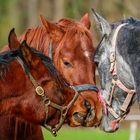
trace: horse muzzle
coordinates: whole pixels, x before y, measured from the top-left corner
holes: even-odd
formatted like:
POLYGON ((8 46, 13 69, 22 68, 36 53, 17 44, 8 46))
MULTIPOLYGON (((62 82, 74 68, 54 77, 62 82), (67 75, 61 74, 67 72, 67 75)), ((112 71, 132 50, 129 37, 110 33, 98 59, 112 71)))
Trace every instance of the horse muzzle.
POLYGON ((95 117, 95 110, 93 109, 88 101, 85 101, 84 104, 86 111, 87 112, 75 112, 73 115, 75 121, 79 123, 80 123, 80 125, 87 127, 93 126, 93 121, 95 117))
POLYGON ((101 122, 101 127, 100 125, 101 130, 105 131, 103 132, 107 132, 111 133, 117 131, 119 128, 119 123, 115 120, 107 120, 107 119, 106 115, 105 118, 104 116, 101 122))

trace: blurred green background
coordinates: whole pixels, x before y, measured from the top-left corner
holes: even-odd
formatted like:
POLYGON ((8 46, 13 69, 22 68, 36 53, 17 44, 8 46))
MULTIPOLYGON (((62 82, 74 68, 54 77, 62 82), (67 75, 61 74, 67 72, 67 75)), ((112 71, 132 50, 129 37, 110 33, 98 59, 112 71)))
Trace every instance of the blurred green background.
MULTIPOLYGON (((128 139, 132 140, 130 138, 130 130, 128 129, 118 129, 120 130, 114 133, 106 133, 98 129, 92 128, 73 128, 75 129, 68 127, 64 127, 58 132, 58 136, 56 137, 52 136, 49 132, 43 129, 44 135, 45 140, 130 140, 128 139)), ((139 140, 140 136, 139 138, 140 134, 139 136, 139 131, 136 132, 135 140, 139 140)))
MULTIPOLYGON (((32 27, 40 24, 39 15, 41 14, 45 16, 46 18, 55 21, 63 17, 75 18, 74 19, 78 20, 87 12, 91 14, 91 7, 95 8, 102 16, 103 16, 109 21, 111 22, 125 17, 132 16, 139 18, 140 18, 140 5, 139 0, 86 0, 0 0, 0 48, 4 46, 3 45, 7 44, 7 38, 8 34, 11 29, 11 28, 15 27, 18 34, 18 35, 22 34, 24 30, 28 27, 32 27)), ((93 31, 95 43, 96 44, 98 37, 96 34, 96 29, 95 25, 92 29, 93 31)), ((94 21, 91 15, 91 20, 93 24, 95 22, 94 21)))

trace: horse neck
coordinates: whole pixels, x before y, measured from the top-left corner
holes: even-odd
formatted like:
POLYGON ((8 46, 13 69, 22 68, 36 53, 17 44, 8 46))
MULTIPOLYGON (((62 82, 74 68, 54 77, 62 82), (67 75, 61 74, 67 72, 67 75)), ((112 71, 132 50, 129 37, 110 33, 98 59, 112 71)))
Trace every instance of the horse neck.
POLYGON ((22 68, 18 63, 18 62, 14 60, 15 61, 13 61, 9 64, 6 66, 5 67, 1 72, 0 79, 0 93, 1 91, 0 97, 2 101, 3 98, 7 98, 8 96, 10 97, 19 95, 21 93, 20 90, 24 87, 26 87, 25 84, 26 83, 22 81, 26 81, 25 73, 24 72, 22 68))
MULTIPOLYGON (((121 51, 117 50, 116 53, 116 63, 117 73, 119 77, 119 78, 124 84, 124 85, 130 89, 134 89, 134 80, 131 69, 127 62, 126 63, 125 57, 122 56, 122 54, 125 55, 125 53, 120 54, 119 52, 121 51)), ((119 49, 118 47, 117 49, 119 49)))
MULTIPOLYGON (((117 75, 119 79, 123 84, 125 87, 131 90, 132 88, 132 90, 135 89, 134 84, 134 78, 132 74, 132 72, 129 65, 128 65, 126 61, 122 55, 122 54, 124 55, 125 53, 119 54, 120 51, 117 50, 119 49, 117 46, 116 53, 116 69, 117 75)), ((125 100, 126 98, 126 94, 127 95, 130 93, 125 93, 124 91, 124 94, 119 98, 124 100, 121 100, 123 101, 122 103, 122 105, 125 100)), ((131 102, 130 106, 135 102, 136 98, 136 95, 135 92, 131 102)))
MULTIPOLYGON (((17 61, 12 61, 5 69, 5 71, 3 71, 3 75, 2 76, 1 74, 0 81, 0 114, 3 115, 11 114, 12 109, 15 109, 21 101, 22 96, 21 95, 25 92, 22 90, 26 90, 26 85, 30 86, 29 85, 25 83, 27 83, 27 79, 26 78, 23 70, 19 64, 18 65, 17 61)), ((2 74, 2 72, 0 73, 2 74)))

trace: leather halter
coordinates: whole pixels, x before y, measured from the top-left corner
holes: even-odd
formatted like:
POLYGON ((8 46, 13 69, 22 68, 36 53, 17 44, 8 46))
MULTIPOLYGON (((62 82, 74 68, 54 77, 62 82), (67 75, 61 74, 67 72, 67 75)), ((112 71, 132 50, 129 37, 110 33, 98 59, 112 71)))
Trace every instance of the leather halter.
POLYGON ((75 92, 75 94, 73 98, 69 103, 67 106, 61 106, 51 101, 47 95, 45 94, 47 94, 46 91, 44 91, 43 87, 39 84, 38 83, 33 77, 30 72, 28 66, 24 63, 23 62, 20 58, 21 57, 17 57, 18 62, 20 63, 22 67, 25 71, 29 78, 35 88, 36 94, 41 97, 41 98, 43 102, 44 103, 46 116, 45 115, 44 127, 48 130, 55 136, 57 136, 56 132, 61 128, 63 124, 69 109, 70 109, 77 99, 79 95, 80 94, 76 91, 75 87, 71 86, 68 87, 72 88, 75 92), (49 114, 48 110, 49 106, 50 106, 60 111, 61 114, 59 123, 55 126, 53 128, 50 126, 46 124, 48 116, 48 112, 49 114))
POLYGON ((125 118, 128 112, 128 107, 130 103, 135 92, 135 90, 134 89, 130 89, 125 86, 119 79, 118 75, 117 74, 116 57, 116 47, 117 37, 119 32, 121 28, 127 25, 129 23, 125 23, 120 25, 116 28, 116 29, 112 39, 112 50, 110 56, 110 61, 111 65, 110 68, 110 72, 112 75, 112 83, 110 89, 109 97, 108 101, 105 101, 107 105, 108 111, 114 116, 117 121, 119 121, 124 118, 125 118), (113 94, 116 86, 120 88, 122 90, 127 93, 127 95, 121 107, 119 108, 124 112, 121 115, 121 116, 117 114, 114 110, 111 105, 112 103, 113 94))
MULTIPOLYGON (((77 92, 80 92, 89 90, 96 91, 94 92, 98 93, 98 89, 96 85, 92 84, 83 84, 79 85, 73 86, 77 92)), ((48 55, 51 60, 53 61, 53 50, 52 39, 49 44, 49 51, 48 55)))

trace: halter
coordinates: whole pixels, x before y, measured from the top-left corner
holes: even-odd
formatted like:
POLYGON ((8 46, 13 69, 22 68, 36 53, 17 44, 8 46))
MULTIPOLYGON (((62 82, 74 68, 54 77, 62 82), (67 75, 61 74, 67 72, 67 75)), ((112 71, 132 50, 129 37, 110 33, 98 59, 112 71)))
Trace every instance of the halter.
POLYGON ((22 67, 25 71, 29 78, 35 88, 36 94, 41 97, 42 100, 44 104, 45 108, 45 112, 46 114, 44 124, 43 124, 45 128, 51 132, 54 136, 57 136, 57 134, 56 134, 58 130, 62 127, 63 124, 69 109, 70 109, 77 99, 79 95, 80 94, 76 91, 75 87, 71 86, 68 87, 72 88, 75 92, 75 94, 73 98, 69 103, 67 106, 61 106, 53 102, 48 98, 50 97, 47 97, 45 93, 47 92, 45 91, 44 91, 43 87, 39 84, 38 83, 33 77, 30 72, 28 66, 24 63, 23 62, 18 56, 17 58, 18 62, 20 63, 22 67), (49 110, 48 111, 49 106, 50 106, 60 111, 61 114, 59 123, 52 128, 52 127, 46 124, 48 116, 49 110))
POLYGON ((112 81, 110 89, 109 98, 107 101, 105 101, 107 105, 108 111, 114 116, 117 121, 121 121, 120 120, 125 118, 127 114, 129 109, 128 107, 130 103, 135 92, 135 90, 134 89, 130 89, 125 86, 119 79, 117 72, 116 59, 116 46, 117 38, 118 34, 122 27, 126 26, 127 24, 128 26, 128 23, 124 23, 124 24, 119 25, 116 29, 112 39, 112 47, 113 51, 112 49, 110 56, 110 61, 111 65, 110 68, 110 72, 112 75, 112 81), (119 87, 122 90, 127 93, 127 95, 121 107, 119 108, 123 111, 123 115, 122 113, 120 117, 114 110, 111 105, 114 91, 115 90, 115 86, 119 87))

